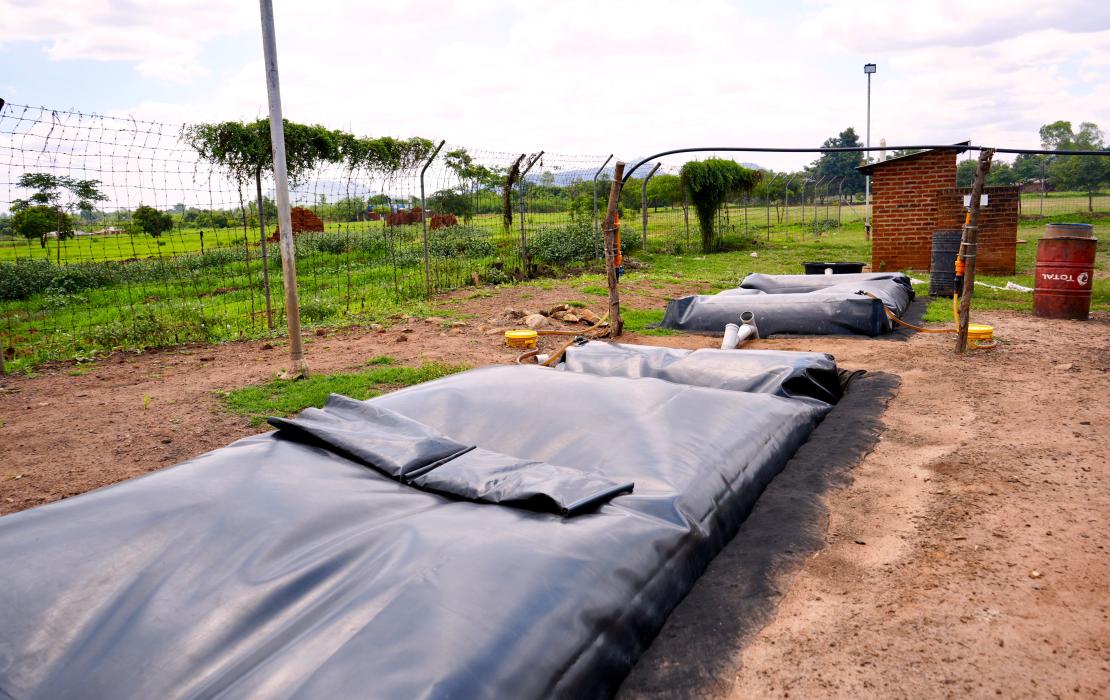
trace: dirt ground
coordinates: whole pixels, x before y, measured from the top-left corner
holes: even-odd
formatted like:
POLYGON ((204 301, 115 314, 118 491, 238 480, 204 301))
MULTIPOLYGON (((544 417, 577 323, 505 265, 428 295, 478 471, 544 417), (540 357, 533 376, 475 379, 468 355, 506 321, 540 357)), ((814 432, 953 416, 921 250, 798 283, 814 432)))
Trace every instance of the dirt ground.
MULTIPOLYGON (((886 429, 877 448, 855 469, 853 486, 830 493, 826 546, 795 575, 773 621, 747 645, 731 688, 735 697, 981 697, 1105 697, 1110 695, 1110 543, 1106 527, 1110 504, 1110 381, 1110 315, 1102 314, 1088 323, 1043 320, 1009 312, 985 312, 975 319, 993 324, 1001 347, 964 358, 951 354, 952 336, 918 334, 908 341, 807 338, 756 341, 756 347, 830 351, 844 368, 888 371, 902 377, 902 387, 884 416, 886 429)), ((0 513, 9 513, 83 492, 187 459, 261 429, 222 411, 216 393, 270 378, 284 366, 285 348, 254 342, 114 356, 77 377, 69 365, 45 369, 36 377, 0 377, 0 513)), ((440 309, 468 319, 452 329, 440 319, 399 319, 387 329, 350 329, 317 336, 308 347, 310 365, 317 373, 353 369, 376 355, 390 355, 406 365, 432 360, 478 365, 513 362, 515 353, 499 346, 504 308, 535 308, 579 298, 601 312, 603 300, 562 285, 549 290, 522 288, 498 290, 488 297, 460 291, 439 301, 440 309)), ((661 308, 665 298, 683 289, 641 286, 627 290, 629 306, 661 308)), ((648 337, 629 335, 625 341, 685 347, 713 346, 713 339, 688 336, 648 337)))

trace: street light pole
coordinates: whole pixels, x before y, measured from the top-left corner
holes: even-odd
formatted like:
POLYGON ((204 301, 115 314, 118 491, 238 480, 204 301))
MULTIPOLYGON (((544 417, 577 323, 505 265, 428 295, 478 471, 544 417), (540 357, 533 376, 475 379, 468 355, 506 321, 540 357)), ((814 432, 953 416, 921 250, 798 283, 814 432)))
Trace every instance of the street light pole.
MULTIPOLYGON (((864 71, 867 76, 867 105, 866 128, 866 146, 870 149, 870 117, 871 95, 871 75, 876 72, 876 64, 870 63, 864 65, 864 71)), ((870 241, 871 233, 871 176, 869 172, 865 179, 865 238, 870 241)), ((866 163, 871 163, 870 151, 867 151, 866 163)))

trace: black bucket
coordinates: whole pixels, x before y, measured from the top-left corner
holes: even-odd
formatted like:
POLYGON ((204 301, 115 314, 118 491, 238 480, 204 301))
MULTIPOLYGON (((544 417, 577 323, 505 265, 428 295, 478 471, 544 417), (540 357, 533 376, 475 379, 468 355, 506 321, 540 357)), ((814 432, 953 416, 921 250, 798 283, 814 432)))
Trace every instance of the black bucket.
POLYGON ((862 273, 865 263, 861 262, 803 262, 805 274, 810 275, 815 275, 826 274, 825 269, 832 269, 831 274, 843 274, 862 273))
POLYGON ((962 230, 941 230, 933 232, 932 241, 929 294, 933 296, 952 296, 954 292, 954 268, 962 237, 962 230))

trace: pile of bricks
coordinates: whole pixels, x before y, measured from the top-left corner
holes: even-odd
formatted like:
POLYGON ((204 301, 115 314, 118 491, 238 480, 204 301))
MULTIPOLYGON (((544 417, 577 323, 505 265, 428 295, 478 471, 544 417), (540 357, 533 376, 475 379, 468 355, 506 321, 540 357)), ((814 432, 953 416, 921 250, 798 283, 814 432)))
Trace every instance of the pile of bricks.
MULTIPOLYGON (((294 235, 306 232, 324 232, 324 226, 323 221, 311 211, 301 207, 292 207, 291 212, 292 227, 294 235)), ((280 237, 280 228, 276 227, 272 235, 267 240, 271 242, 277 242, 280 237)))

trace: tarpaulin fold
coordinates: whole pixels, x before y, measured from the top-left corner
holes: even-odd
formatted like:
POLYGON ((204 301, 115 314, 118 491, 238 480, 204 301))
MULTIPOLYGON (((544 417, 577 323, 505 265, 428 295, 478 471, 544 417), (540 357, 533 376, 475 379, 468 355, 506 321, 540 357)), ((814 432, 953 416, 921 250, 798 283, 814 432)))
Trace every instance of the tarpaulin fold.
POLYGON ((821 335, 848 334, 875 336, 890 333, 892 326, 884 307, 900 317, 915 297, 909 277, 902 273, 861 273, 841 275, 748 275, 737 289, 725 290, 715 295, 694 295, 672 300, 668 305, 661 325, 665 328, 722 336, 726 323, 737 323, 744 312, 752 313, 760 335, 791 334, 821 335), (860 293, 864 291, 877 299, 860 293))
POLYGON ((835 405, 842 394, 836 363, 831 355, 823 353, 750 349, 738 350, 700 349, 694 350, 592 341, 583 345, 568 347, 561 369, 600 376, 619 376, 632 378, 653 377, 676 383, 749 392, 766 393, 792 398, 808 398, 835 405))
POLYGON ((332 393, 322 409, 308 408, 295 419, 272 417, 267 421, 279 430, 279 436, 302 440, 346 456, 407 484, 452 496, 481 502, 524 505, 568 515, 593 507, 619 493, 633 491, 633 482, 616 483, 583 471, 510 456, 455 441, 427 426, 388 409, 332 393))

